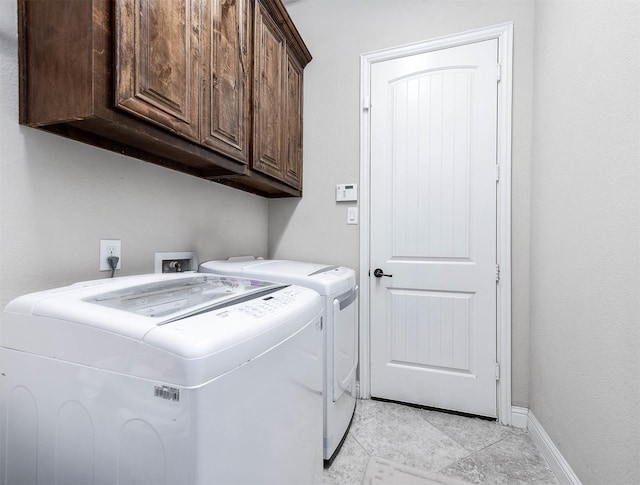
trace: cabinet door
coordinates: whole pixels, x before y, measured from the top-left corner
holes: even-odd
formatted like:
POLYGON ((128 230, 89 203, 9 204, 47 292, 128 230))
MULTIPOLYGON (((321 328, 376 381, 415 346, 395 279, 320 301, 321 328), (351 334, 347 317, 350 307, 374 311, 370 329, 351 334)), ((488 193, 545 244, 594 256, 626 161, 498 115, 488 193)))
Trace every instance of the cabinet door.
POLYGON ((199 45, 200 13, 199 0, 115 0, 116 25, 115 52, 116 85, 115 102, 116 106, 144 119, 157 123, 182 136, 199 141, 199 86, 200 80, 199 45))
POLYGON ((297 188, 301 188, 302 181, 303 127, 303 69, 287 50, 287 71, 285 95, 285 114, 286 138, 284 141, 286 144, 285 167, 285 182, 297 188))
POLYGON ((285 59, 285 38, 258 0, 255 5, 254 78, 254 101, 253 124, 254 128, 253 169, 275 177, 280 180, 284 180, 283 144, 284 122, 283 124, 284 108, 283 98, 285 59))
POLYGON ((248 55, 248 44, 250 37, 250 2, 246 0, 211 0, 203 3, 203 23, 202 40, 204 67, 204 100, 201 112, 201 142, 238 160, 247 163, 249 148, 249 107, 250 65, 248 55))

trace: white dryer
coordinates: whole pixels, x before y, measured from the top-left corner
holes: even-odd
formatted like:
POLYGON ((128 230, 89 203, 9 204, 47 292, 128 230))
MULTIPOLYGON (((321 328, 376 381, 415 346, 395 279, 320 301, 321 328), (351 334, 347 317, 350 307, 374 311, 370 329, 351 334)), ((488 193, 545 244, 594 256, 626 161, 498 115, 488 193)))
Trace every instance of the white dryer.
POLYGON ((355 409, 356 395, 356 372, 358 361, 358 291, 354 269, 345 267, 295 261, 250 259, 245 260, 210 261, 200 265, 199 271, 220 274, 240 276, 303 286, 317 291, 323 299, 324 317, 324 350, 325 354, 324 383, 324 459, 330 462, 334 457, 346 435, 355 409))
POLYGON ((171 275, 158 274, 94 281, 23 296, 8 304, 3 315, 0 355, 0 482, 6 484, 208 484, 285 484, 320 483, 322 479, 322 308, 319 294, 307 288, 195 273, 171 275))

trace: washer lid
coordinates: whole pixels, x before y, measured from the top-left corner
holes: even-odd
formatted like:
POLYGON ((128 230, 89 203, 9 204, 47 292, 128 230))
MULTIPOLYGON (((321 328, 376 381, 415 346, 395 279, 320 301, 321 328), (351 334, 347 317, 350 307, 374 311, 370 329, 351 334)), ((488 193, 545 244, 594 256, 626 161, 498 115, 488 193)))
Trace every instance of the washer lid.
MULTIPOLYGON (((153 359, 150 352, 146 352, 144 363, 153 362, 153 371, 147 371, 146 376, 151 377, 165 364, 161 376, 162 380, 192 386, 205 382, 232 370, 275 348, 312 323, 320 342, 322 335, 320 319, 322 313, 321 299, 317 292, 304 287, 288 286, 270 294, 208 312, 195 315, 156 327, 145 335, 143 354, 147 350, 159 350, 176 357, 172 359, 153 359), (177 365, 178 360, 183 364, 177 365)), ((298 348, 299 352, 306 353, 308 349, 298 348)))
POLYGON ((228 276, 208 275, 199 275, 186 279, 154 282, 115 290, 86 298, 84 301, 124 311, 159 319, 155 325, 162 325, 200 312, 219 307, 223 304, 237 303, 241 298, 255 297, 259 294, 265 294, 275 291, 279 286, 272 283, 228 276))
POLYGON ((311 289, 224 276, 196 274, 186 275, 150 275, 126 277, 84 283, 22 296, 7 305, 3 314, 1 347, 125 374, 187 386, 197 386, 240 366, 276 346, 312 322, 319 322, 322 310, 320 296, 311 289))
MULTIPOLYGON (((5 313, 48 318, 102 330, 125 337, 140 340, 152 328, 205 311, 238 302, 277 290, 281 285, 235 277, 189 273, 169 276, 156 274, 124 277, 79 283, 74 285, 25 295, 10 302, 5 309, 5 313)), ((6 323, 12 326, 11 319, 6 323)))

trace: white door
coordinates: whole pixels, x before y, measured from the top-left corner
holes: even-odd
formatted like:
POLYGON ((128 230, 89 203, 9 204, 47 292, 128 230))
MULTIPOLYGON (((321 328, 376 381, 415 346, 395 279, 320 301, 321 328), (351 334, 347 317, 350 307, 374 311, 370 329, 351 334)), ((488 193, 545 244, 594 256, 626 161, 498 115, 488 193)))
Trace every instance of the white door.
POLYGON ((371 68, 370 300, 371 396, 493 417, 496 413, 496 179, 498 39, 493 39, 376 63, 371 68))

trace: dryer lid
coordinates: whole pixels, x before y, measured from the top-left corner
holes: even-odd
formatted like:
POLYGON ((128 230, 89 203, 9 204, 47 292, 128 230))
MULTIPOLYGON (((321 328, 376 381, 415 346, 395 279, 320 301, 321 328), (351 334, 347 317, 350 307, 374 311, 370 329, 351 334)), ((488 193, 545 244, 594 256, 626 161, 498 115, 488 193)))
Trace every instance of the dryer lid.
POLYGON ((317 263, 287 260, 252 260, 250 261, 209 261, 200 265, 200 272, 206 272, 224 274, 234 274, 240 276, 303 286, 313 289, 323 295, 332 295, 343 292, 355 287, 356 283, 355 271, 350 268, 317 263))

